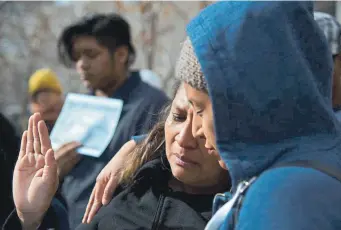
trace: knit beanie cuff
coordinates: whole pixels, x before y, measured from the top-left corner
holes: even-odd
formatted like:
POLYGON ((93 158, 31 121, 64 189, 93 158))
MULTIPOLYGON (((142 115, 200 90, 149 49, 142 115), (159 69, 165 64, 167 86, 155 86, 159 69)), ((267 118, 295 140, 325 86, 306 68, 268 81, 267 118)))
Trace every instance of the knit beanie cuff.
POLYGON ((202 73, 200 64, 195 54, 193 47, 189 38, 187 37, 184 43, 180 52, 180 55, 175 68, 175 74, 176 78, 187 83, 195 89, 207 92, 207 86, 203 73, 202 73))

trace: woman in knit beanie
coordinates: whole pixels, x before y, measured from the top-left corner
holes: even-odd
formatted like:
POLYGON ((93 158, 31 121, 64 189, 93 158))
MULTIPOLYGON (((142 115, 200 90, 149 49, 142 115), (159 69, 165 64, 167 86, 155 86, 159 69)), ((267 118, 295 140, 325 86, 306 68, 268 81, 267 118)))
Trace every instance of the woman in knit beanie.
MULTIPOLYGON (((212 106, 208 93, 207 85, 204 76, 203 72, 201 70, 200 64, 194 52, 193 47, 189 38, 187 37, 184 42, 176 65, 175 72, 176 78, 184 82, 184 86, 186 90, 187 95, 190 96, 194 93, 197 100, 200 101, 203 106, 210 108, 212 108, 212 106)), ((212 134, 210 138, 206 138, 206 142, 205 147, 209 149, 209 153, 217 157, 219 163, 222 168, 227 169, 225 163, 221 159, 217 151, 213 147, 213 143, 209 143, 209 139, 215 139, 212 134)), ((206 127, 205 125, 201 128, 198 120, 199 116, 194 116, 193 123, 193 127, 197 127, 196 134, 203 136, 203 128, 206 127)), ((196 107, 195 101, 191 100, 189 101, 193 108, 195 113, 200 113, 202 109, 196 107)))

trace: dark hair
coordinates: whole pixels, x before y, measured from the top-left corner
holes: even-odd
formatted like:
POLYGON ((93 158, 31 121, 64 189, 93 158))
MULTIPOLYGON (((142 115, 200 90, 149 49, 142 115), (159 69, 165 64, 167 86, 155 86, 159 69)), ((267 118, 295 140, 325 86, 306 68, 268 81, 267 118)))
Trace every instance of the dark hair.
MULTIPOLYGON (((121 171, 119 181, 120 184, 128 184, 132 182, 135 174, 140 167, 146 163, 160 156, 165 150, 165 135, 164 128, 166 120, 170 112, 171 105, 169 105, 160 113, 159 122, 153 126, 146 138, 140 143, 136 147, 131 154, 123 170, 121 171)), ((180 88, 181 82, 176 82, 174 86, 173 101, 175 97, 180 88)))
POLYGON ((107 48, 110 52, 114 52, 117 47, 123 46, 127 46, 129 51, 129 57, 127 63, 129 65, 133 63, 135 59, 135 50, 131 42, 130 26, 120 15, 113 13, 109 14, 96 14, 91 16, 87 16, 82 18, 77 22, 67 27, 63 30, 61 35, 58 40, 58 55, 61 62, 65 65, 69 67, 73 64, 74 60, 72 53, 73 45, 73 39, 78 36, 91 36, 95 38, 99 43, 107 48))

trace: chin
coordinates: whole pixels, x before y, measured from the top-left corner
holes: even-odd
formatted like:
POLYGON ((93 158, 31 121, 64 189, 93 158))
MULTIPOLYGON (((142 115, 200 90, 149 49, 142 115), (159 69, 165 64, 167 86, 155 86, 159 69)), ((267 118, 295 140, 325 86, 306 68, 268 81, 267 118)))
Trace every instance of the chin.
POLYGON ((83 81, 83 83, 84 87, 88 89, 92 89, 93 88, 90 82, 88 81, 83 81))
POLYGON ((184 183, 185 183, 190 180, 191 180, 191 175, 190 175, 191 173, 181 167, 180 167, 176 165, 172 167, 171 166, 171 170, 174 177, 178 180, 184 183))
POLYGON ((219 163, 220 167, 226 170, 228 170, 226 164, 222 161, 224 160, 219 160, 219 163))

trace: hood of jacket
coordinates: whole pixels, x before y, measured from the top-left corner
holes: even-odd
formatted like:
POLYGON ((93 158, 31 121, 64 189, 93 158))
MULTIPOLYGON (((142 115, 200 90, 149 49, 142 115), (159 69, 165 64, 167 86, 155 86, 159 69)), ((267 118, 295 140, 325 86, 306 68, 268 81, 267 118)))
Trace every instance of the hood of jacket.
POLYGON ((332 69, 332 57, 324 37, 313 18, 313 6, 311 2, 235 2, 226 1, 213 4, 205 9, 188 24, 187 31, 207 82, 209 94, 212 102, 217 146, 220 154, 229 169, 234 190, 238 182, 259 174, 266 169, 279 162, 302 160, 320 161, 341 167, 340 128, 332 110, 331 91, 332 69))

